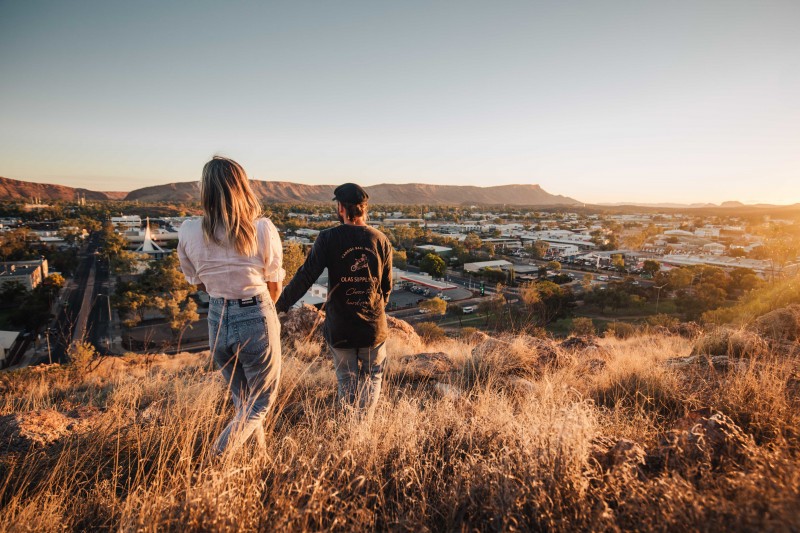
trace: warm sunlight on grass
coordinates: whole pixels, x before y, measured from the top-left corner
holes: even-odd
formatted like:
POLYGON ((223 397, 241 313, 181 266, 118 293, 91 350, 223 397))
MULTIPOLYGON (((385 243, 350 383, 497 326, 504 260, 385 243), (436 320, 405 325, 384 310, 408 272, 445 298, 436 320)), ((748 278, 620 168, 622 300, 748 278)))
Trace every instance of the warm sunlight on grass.
POLYGON ((638 335, 625 340, 606 339, 568 346, 530 337, 465 341, 443 340, 431 346, 390 342, 391 363, 384 396, 373 421, 365 423, 334 407, 335 381, 330 362, 311 341, 299 342, 286 356, 280 397, 266 449, 253 446, 214 461, 209 448, 231 410, 218 374, 210 370, 206 354, 106 359, 79 375, 61 368, 31 369, 3 376, 1 406, 4 455, 0 455, 0 529, 54 530, 101 529, 128 530, 415 530, 692 530, 797 529, 800 499, 798 377, 795 360, 773 351, 727 371, 690 359, 695 341, 672 335, 638 335))

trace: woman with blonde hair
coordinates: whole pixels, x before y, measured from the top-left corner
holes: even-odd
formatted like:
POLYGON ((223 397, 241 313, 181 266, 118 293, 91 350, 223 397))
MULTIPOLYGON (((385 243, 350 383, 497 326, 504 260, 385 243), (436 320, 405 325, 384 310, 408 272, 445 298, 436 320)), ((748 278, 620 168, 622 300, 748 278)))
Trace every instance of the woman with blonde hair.
POLYGON ((184 222, 179 231, 178 254, 183 272, 188 282, 198 286, 210 295, 208 318, 210 350, 214 361, 220 369, 232 396, 236 414, 214 443, 214 451, 218 454, 238 447, 254 434, 262 446, 265 441, 263 421, 274 401, 278 385, 281 365, 280 326, 274 306, 284 275, 280 237, 273 223, 262 215, 262 206, 252 191, 246 173, 237 162, 216 156, 203 167, 201 186, 202 219, 191 219, 184 222))

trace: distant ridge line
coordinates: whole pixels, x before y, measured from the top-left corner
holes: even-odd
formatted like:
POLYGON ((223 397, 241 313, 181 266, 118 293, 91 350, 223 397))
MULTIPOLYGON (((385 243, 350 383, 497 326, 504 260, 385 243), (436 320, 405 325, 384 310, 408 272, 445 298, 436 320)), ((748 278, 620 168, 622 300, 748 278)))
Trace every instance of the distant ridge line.
MULTIPOLYGON (((583 205, 579 201, 565 196, 548 193, 538 185, 524 184, 483 187, 460 185, 442 185, 415 183, 402 184, 380 184, 365 187, 373 204, 480 205, 493 205, 568 206, 583 205)), ((198 181, 170 183, 141 188, 126 193, 92 191, 59 185, 35 183, 0 177, 0 193, 5 200, 29 200, 33 198, 44 200, 76 200, 82 195, 88 200, 120 200, 148 202, 199 202, 200 193, 198 181)), ((251 180, 251 185, 257 197, 268 203, 317 202, 331 202, 335 185, 310 185, 279 181, 251 180)))

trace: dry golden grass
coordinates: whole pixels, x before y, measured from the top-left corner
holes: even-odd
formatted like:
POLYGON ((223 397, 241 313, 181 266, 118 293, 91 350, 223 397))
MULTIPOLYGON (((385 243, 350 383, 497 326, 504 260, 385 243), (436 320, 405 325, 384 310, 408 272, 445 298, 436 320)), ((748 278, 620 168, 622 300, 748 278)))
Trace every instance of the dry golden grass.
POLYGON ((796 530, 800 528, 799 395, 797 361, 770 351, 725 372, 705 364, 667 365, 668 360, 690 356, 694 342, 677 336, 641 335, 622 340, 606 338, 593 349, 567 350, 513 339, 472 351, 475 345, 461 340, 442 340, 431 346, 389 341, 390 362, 384 392, 374 419, 367 423, 335 408, 335 380, 329 359, 312 344, 298 344, 285 355, 280 395, 265 450, 253 445, 215 461, 210 454, 211 443, 227 421, 231 408, 218 373, 210 369, 206 354, 105 360, 80 379, 57 367, 6 374, 0 383, 0 416, 24 418, 32 413, 67 413, 94 406, 81 428, 45 444, 10 447, 13 436, 4 434, 0 450, 0 529, 41 531, 97 529, 132 530, 555 530, 796 530), (700 408, 718 409, 742 429, 726 435, 675 433, 690 412, 700 408), (435 354, 423 360, 406 356, 422 352, 435 354))

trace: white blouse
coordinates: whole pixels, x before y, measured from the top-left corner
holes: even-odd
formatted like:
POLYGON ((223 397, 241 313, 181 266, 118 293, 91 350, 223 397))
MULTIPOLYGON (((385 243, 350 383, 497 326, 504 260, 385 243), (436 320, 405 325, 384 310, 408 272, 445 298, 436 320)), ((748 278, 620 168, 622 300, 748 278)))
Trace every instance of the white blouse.
POLYGON ((202 218, 188 219, 180 226, 179 235, 178 254, 182 270, 188 282, 192 284, 203 283, 209 296, 230 299, 244 299, 263 293, 267 290, 267 282, 282 283, 285 273, 282 264, 282 247, 279 234, 273 223, 268 218, 261 218, 256 221, 258 244, 256 255, 249 257, 238 254, 232 246, 221 246, 206 240, 202 230, 202 218))

